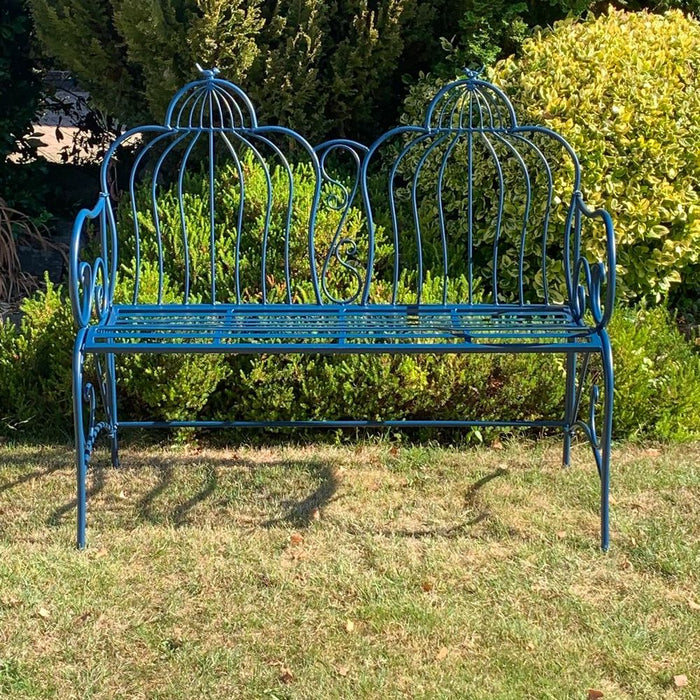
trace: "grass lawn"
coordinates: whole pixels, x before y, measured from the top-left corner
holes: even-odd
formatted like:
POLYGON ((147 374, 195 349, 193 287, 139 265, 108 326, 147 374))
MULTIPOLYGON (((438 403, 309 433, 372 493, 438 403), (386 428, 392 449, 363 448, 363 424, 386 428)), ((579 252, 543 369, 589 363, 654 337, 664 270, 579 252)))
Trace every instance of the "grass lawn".
POLYGON ((572 469, 561 470, 559 444, 519 442, 501 449, 394 448, 385 445, 218 449, 125 448, 121 471, 106 467, 105 452, 99 452, 92 472, 87 551, 73 550, 75 507, 71 448, 64 446, 0 446, 0 698, 587 698, 599 690, 604 698, 700 698, 700 444, 654 448, 619 445, 613 455, 612 549, 606 556, 598 550, 598 480, 588 449, 578 445, 572 469))

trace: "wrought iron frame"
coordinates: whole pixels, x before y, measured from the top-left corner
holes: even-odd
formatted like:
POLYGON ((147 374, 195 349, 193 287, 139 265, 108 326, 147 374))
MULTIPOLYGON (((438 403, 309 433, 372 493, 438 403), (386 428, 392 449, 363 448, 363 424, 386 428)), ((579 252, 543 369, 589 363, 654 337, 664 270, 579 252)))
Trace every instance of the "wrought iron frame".
MULTIPOLYGON (((101 175, 102 192, 95 208, 79 212, 73 230, 70 260, 70 293, 77 330, 73 360, 73 383, 78 505, 77 546, 85 547, 88 465, 98 435, 105 432, 110 439, 113 465, 118 466, 118 430, 122 428, 201 427, 211 428, 266 427, 541 427, 562 429, 564 436, 563 465, 570 463, 572 437, 580 429, 591 446, 601 483, 601 549, 609 548, 609 490, 614 383, 611 345, 607 330, 615 296, 615 244, 612 217, 602 209, 589 209, 580 191, 580 168, 574 151, 559 134, 542 126, 519 126, 514 110, 505 93, 473 72, 443 88, 430 103, 423 126, 405 126, 389 131, 368 148, 347 139, 333 140, 314 148, 298 133, 281 126, 259 126, 253 105, 240 88, 217 77, 217 70, 208 70, 174 96, 162 126, 142 126, 119 137, 105 157, 101 175), (553 353, 566 355, 566 394, 563 420, 517 421, 452 420, 206 421, 119 421, 117 413, 116 354, 141 352, 162 353, 185 351, 227 353, 553 353), (308 249, 315 304, 293 303, 289 259, 291 212, 287 216, 285 239, 286 305, 268 301, 265 263, 270 223, 269 199, 262 236, 261 303, 253 304, 243 298, 236 264, 236 299, 223 305, 217 298, 215 262, 214 139, 223 138, 240 169, 240 211, 244 201, 244 178, 232 142, 237 138, 258 154, 254 142, 270 148, 289 174, 289 213, 295 189, 288 160, 272 139, 276 133, 292 139, 309 158, 317 182, 308 227, 308 249), (156 305, 139 303, 139 229, 134 193, 137 170, 145 152, 156 142, 182 143, 189 137, 179 176, 181 211, 183 174, 193 145, 203 137, 209 150, 211 297, 205 306, 190 303, 189 262, 186 266, 183 302, 177 305, 163 303, 163 259, 157 205, 154 210, 158 240, 160 285, 156 305), (399 268, 398 220, 392 203, 391 220, 395 254, 391 305, 372 302, 375 226, 367 181, 370 162, 383 144, 396 135, 406 141, 389 174, 389 198, 394 203, 394 180, 400 163, 418 142, 448 143, 438 175, 438 214, 444 252, 443 304, 421 303, 423 278, 420 225, 415 198, 416 182, 428 155, 418 161, 412 186, 418 260, 416 302, 402 305, 397 296, 399 268), (528 196, 521 244, 518 301, 508 304, 498 300, 497 243, 505 206, 501 195, 494 248, 493 299, 489 304, 473 298, 472 216, 473 144, 477 138, 493 156, 502 193, 504 186, 503 171, 493 143, 503 143, 520 161, 528 196), (531 182, 525 162, 507 138, 525 146, 542 162, 551 187, 544 224, 543 265, 547 265, 545 249, 553 179, 546 159, 531 138, 534 133, 553 138, 568 154, 573 165, 573 188, 565 227, 564 270, 569 301, 561 305, 550 301, 545 274, 543 304, 526 303, 523 288, 523 261, 531 182), (469 296, 462 304, 448 302, 447 240, 442 202, 442 177, 457 138, 466 138, 469 215, 468 238, 469 296), (119 259, 116 223, 107 175, 117 147, 136 134, 153 136, 136 157, 129 184, 134 210, 137 265, 133 304, 124 306, 113 303, 119 259), (343 214, 319 273, 314 238, 315 217, 322 202, 343 214), (367 217, 368 253, 364 266, 358 260, 358 244, 342 232, 349 211, 354 202, 362 201, 367 217), (590 263, 581 250, 582 219, 602 222, 605 236, 605 261, 590 263), (601 357, 603 381, 603 418, 600 433, 596 416, 601 391, 595 383, 590 390, 588 410, 580 417, 591 357, 601 357), (351 185, 335 180, 325 165, 331 153, 343 152, 356 162, 357 178, 351 185), (356 282, 355 289, 341 296, 327 286, 329 265, 340 264, 356 282), (97 226, 100 254, 93 261, 82 261, 86 224, 91 221, 97 226), (202 323, 219 312, 228 319, 207 336, 202 323), (140 326, 120 327, 119 317, 129 313, 142 314, 140 326), (86 369, 87 358, 94 358, 94 380, 86 369), (246 325, 246 313, 255 315, 257 326, 246 325), (404 326, 390 325, 388 318, 403 318, 404 326), (323 185, 333 185, 334 193, 323 195, 323 185), (321 312, 330 320, 318 326, 321 312), (269 332, 259 319, 274 324, 269 332)), ((169 145, 160 156, 152 182, 154 202, 159 168, 174 146, 169 145)), ((187 234, 183 212, 182 224, 186 258, 187 234)))

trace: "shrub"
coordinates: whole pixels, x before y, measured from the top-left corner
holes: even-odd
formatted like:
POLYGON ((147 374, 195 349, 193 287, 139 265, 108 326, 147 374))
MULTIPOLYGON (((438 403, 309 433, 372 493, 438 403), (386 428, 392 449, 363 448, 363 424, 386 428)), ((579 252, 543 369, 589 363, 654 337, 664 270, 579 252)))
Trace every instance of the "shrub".
POLYGON ((700 434, 700 355, 678 330, 673 314, 663 307, 633 309, 619 309, 612 320, 611 333, 616 371, 615 434, 624 437, 648 437, 661 440, 696 440, 700 434))
POLYGON ((311 141, 321 142, 326 134, 370 137, 394 119, 403 72, 416 69, 416 52, 440 54, 437 25, 440 10, 417 0, 381 0, 375 3, 359 0, 336 4, 315 0, 268 2, 257 0, 157 0, 147 3, 131 0, 115 3, 110 0, 29 0, 39 37, 48 52, 76 75, 92 95, 97 105, 126 123, 160 120, 174 91, 193 78, 194 63, 219 66, 226 78, 237 82, 250 94, 262 118, 301 129, 311 141))
POLYGON ((72 412, 71 383, 71 362, 74 334, 72 315, 67 299, 60 289, 55 288, 47 278, 45 291, 39 291, 22 302, 22 320, 18 328, 9 320, 5 320, 0 327, 0 415, 5 430, 23 428, 31 435, 66 435, 70 429, 72 412))
MULTIPOLYGON (((662 15, 613 11, 586 23, 568 20, 524 43, 521 57, 499 63, 492 78, 508 92, 519 107, 522 121, 541 121, 564 134, 581 158, 584 194, 592 206, 605 206, 612 214, 616 225, 621 299, 647 298, 657 300, 666 296, 673 285, 681 282, 684 268, 696 262, 700 253, 700 200, 697 187, 700 165, 696 152, 700 136, 700 22, 675 10, 662 15)), ((602 238, 586 241, 587 252, 596 257, 602 255, 602 238)))
MULTIPOLYGON (((557 23, 552 31, 539 33, 523 43, 520 56, 499 62, 489 76, 513 101, 521 123, 545 124, 564 136, 578 154, 582 169, 582 189, 589 205, 607 207, 615 222, 618 251, 619 298, 628 301, 662 299, 700 257, 700 201, 696 184, 700 176, 700 163, 695 154, 700 135, 700 22, 677 11, 659 15, 610 11, 607 15, 581 22, 570 19, 557 23)), ((426 102, 443 83, 428 75, 408 96, 404 121, 417 122, 426 102)), ((594 260, 604 254, 604 239, 599 230, 594 236, 584 231, 584 252, 594 260)), ((479 207, 489 210, 489 172, 479 171, 477 186, 479 207)), ((508 186, 509 197, 522 203, 526 199, 523 178, 515 179, 508 186)), ((560 192, 572 189, 566 171, 555 173, 555 188, 560 192)), ((534 250, 526 287, 533 287, 537 267, 534 250)), ((565 206, 556 211, 559 225, 563 224, 565 206)), ((466 212, 464 198, 452 206, 466 212)))

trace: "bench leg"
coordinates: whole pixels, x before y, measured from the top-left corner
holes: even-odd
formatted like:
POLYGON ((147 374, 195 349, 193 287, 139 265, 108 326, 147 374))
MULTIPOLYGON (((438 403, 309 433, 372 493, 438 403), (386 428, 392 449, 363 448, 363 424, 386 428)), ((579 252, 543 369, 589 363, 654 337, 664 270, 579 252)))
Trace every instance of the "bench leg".
POLYGON ((611 344, 606 331, 602 331, 601 338, 603 344, 602 355, 604 390, 604 419, 603 423, 600 450, 601 454, 600 465, 601 493, 601 549, 606 552, 609 548, 609 497, 613 407, 614 379, 611 344))
POLYGON ((82 550, 85 546, 86 518, 86 500, 87 460, 84 417, 83 412, 83 372, 84 356, 82 348, 83 333, 79 333, 74 347, 72 372, 75 451, 77 491, 77 548, 82 550))
POLYGON ((109 419, 109 434, 111 445, 111 460, 113 467, 117 468, 120 466, 118 452, 118 433, 117 410, 116 387, 116 366, 114 353, 107 355, 107 390, 106 394, 107 406, 107 412, 109 419))
POLYGON ((570 463, 573 428, 576 418, 576 389, 577 367, 577 353, 569 353, 566 357, 566 383, 565 406, 565 420, 566 426, 564 430, 563 463, 563 467, 568 467, 570 463))

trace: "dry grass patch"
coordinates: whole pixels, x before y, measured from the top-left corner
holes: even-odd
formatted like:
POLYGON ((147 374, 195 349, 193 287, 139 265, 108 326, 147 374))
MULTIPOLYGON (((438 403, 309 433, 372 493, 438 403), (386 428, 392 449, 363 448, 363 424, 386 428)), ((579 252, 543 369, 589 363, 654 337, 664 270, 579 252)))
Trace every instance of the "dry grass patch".
POLYGON ((598 484, 589 453, 578 447, 574 468, 561 470, 559 446, 524 444, 500 450, 461 450, 364 444, 356 447, 197 450, 158 448, 125 450, 123 470, 106 469, 103 457, 90 477, 89 550, 74 551, 74 482, 71 451, 64 447, 2 447, 0 456, 0 698, 179 698, 438 697, 503 698, 586 697, 588 687, 602 690, 605 698, 694 697, 700 684, 700 602, 697 598, 700 551, 699 445, 647 450, 627 445, 615 450, 613 550, 605 556, 597 548, 598 484), (673 676, 686 673, 689 686, 675 689, 673 676))

